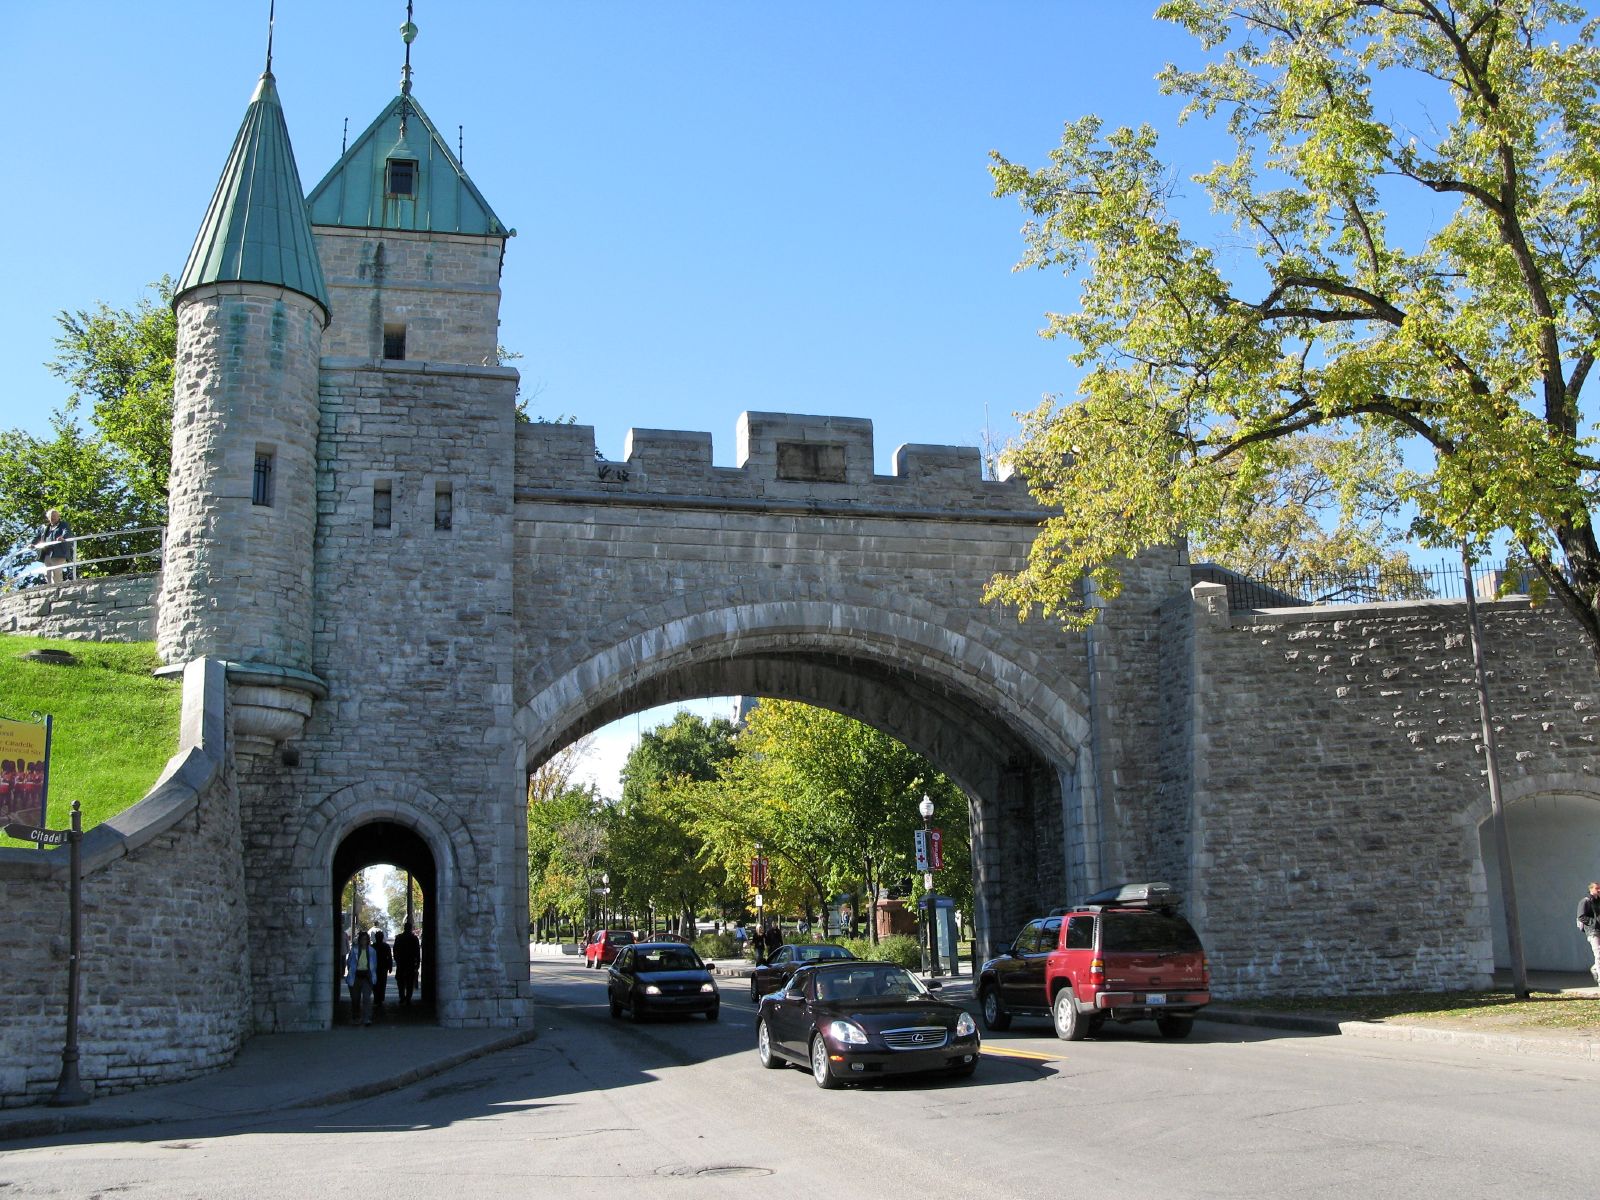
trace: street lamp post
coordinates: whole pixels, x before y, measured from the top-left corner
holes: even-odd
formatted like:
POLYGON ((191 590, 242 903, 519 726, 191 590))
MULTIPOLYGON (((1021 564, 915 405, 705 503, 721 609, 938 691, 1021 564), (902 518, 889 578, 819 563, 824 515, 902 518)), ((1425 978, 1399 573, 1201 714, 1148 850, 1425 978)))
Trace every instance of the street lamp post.
MULTIPOLYGON (((930 958, 930 975, 937 979, 941 974, 939 955, 937 895, 935 889, 931 858, 924 878, 929 926, 928 938, 930 958)), ((935 809, 933 801, 925 793, 917 809, 923 819, 925 845, 931 854, 931 822, 935 809)))

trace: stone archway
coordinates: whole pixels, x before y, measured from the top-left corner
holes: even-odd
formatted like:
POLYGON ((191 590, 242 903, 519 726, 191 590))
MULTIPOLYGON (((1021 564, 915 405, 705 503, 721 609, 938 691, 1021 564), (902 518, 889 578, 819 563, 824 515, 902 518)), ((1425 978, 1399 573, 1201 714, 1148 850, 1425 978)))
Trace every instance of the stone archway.
MULTIPOLYGON (((1592 780, 1580 777, 1517 782, 1506 789, 1505 811, 1525 959, 1529 970, 1587 973, 1594 960, 1587 944, 1575 926, 1575 912, 1588 882, 1600 877, 1600 798, 1592 780)), ((1477 823, 1479 849, 1487 890, 1495 967, 1510 965, 1498 860, 1492 840, 1486 801, 1477 823)))
POLYGON ((1097 857, 1084 843, 1094 823, 1079 786, 1088 728, 1079 697, 1068 701, 1022 665, 924 616, 823 602, 786 601, 711 611, 679 618, 601 650, 537 692, 516 716, 531 765, 608 721, 657 704, 708 695, 744 694, 802 701, 847 714, 887 733, 924 755, 960 786, 969 798, 974 860, 975 925, 981 949, 1090 883, 1085 864, 1097 857))
MULTIPOLYGON (((331 868, 331 897, 335 910, 332 916, 334 962, 341 962, 348 945, 348 934, 339 905, 347 884, 354 875, 372 865, 388 864, 410 874, 421 891, 424 915, 435 912, 438 893, 436 864, 426 842, 412 829, 393 821, 375 821, 355 827, 338 845, 331 868)), ((420 926, 422 957, 418 993, 410 1012, 397 1014, 398 997, 395 982, 389 984, 389 1014, 413 1020, 432 1020, 436 1015, 437 948, 439 941, 429 921, 420 926)), ((340 977, 333 978, 333 1024, 341 1024, 346 999, 340 977)))

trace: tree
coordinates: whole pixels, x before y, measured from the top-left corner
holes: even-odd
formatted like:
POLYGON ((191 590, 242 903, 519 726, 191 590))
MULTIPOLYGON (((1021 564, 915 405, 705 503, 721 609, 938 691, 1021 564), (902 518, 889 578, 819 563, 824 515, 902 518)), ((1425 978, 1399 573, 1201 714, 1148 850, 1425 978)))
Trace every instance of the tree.
POLYGON ((607 848, 608 824, 604 801, 592 784, 577 783, 576 774, 586 748, 581 741, 557 753, 529 777, 527 826, 528 840, 529 911, 538 918, 579 924, 587 919, 607 848))
MULTIPOLYGON (((57 357, 47 366, 73 389, 62 408, 51 416, 52 437, 40 438, 21 430, 0 431, 0 535, 12 543, 27 540, 47 507, 58 507, 78 535, 164 525, 171 442, 175 321, 170 305, 173 283, 165 276, 132 309, 114 309, 102 302, 94 309, 58 313, 57 357), (79 421, 87 406, 88 427, 79 421)), ((151 538, 97 541, 84 547, 79 557, 100 557, 151 550, 151 538)), ((119 570, 150 569, 148 560, 115 564, 119 570)))
POLYGON ((1290 464, 1303 463, 1349 514, 1357 497, 1415 506, 1411 534, 1429 545, 1475 545, 1505 530, 1600 650, 1600 549, 1590 520, 1600 475, 1579 405, 1600 333, 1600 155, 1595 154, 1600 57, 1580 6, 1549 0, 1170 0, 1157 14, 1194 32, 1211 58, 1197 70, 1165 69, 1162 89, 1188 99, 1185 118, 1225 119, 1235 154, 1195 179, 1236 231, 1212 246, 1186 236, 1171 208, 1178 191, 1149 126, 1103 134, 1097 117, 1070 122, 1048 166, 1031 170, 994 155, 996 195, 1016 195, 1029 216, 1023 265, 1082 274, 1078 310, 1050 316, 1046 336, 1070 339, 1084 373, 1077 404, 1046 403, 1025 417, 1022 441, 1009 454, 1041 501, 1062 510, 1045 523, 1023 570, 993 580, 988 596, 1078 624, 1092 618, 1080 580, 1114 596, 1118 561, 1188 535, 1221 547, 1241 543, 1245 523, 1290 464), (1373 474, 1362 443, 1385 456, 1407 438, 1431 452, 1424 467, 1373 474), (1295 442, 1316 433, 1332 456, 1300 455, 1295 442), (1241 237, 1256 257, 1227 276, 1241 237))

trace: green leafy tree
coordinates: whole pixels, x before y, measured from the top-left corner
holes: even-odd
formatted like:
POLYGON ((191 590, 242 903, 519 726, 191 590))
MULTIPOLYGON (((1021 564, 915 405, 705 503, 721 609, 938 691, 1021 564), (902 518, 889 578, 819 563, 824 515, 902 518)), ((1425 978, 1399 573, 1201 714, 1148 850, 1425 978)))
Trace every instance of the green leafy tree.
MULTIPOLYGON (((27 543, 49 507, 59 508, 73 529, 80 534, 164 524, 165 505, 151 505, 131 488, 124 458, 102 440, 94 437, 63 413, 52 417, 53 436, 41 439, 21 430, 0 431, 0 536, 8 544, 27 543)), ((138 544, 111 539, 85 544, 84 558, 151 549, 150 536, 138 544)), ((147 559, 134 569, 151 569, 147 559)))
POLYGON ((529 910, 538 923, 581 925, 590 918, 595 888, 603 871, 609 836, 609 822, 605 802, 593 785, 577 782, 576 772, 585 750, 582 742, 561 750, 529 777, 528 838, 529 910))
POLYGON ((1076 404, 1047 403, 1025 417, 1022 441, 1008 455, 1041 500, 1062 510, 1044 525, 1024 569, 991 582, 990 597, 1077 623, 1091 618, 1080 581, 1115 595, 1118 561, 1185 536, 1226 550, 1247 541, 1245 528, 1288 468, 1309 470, 1359 529, 1358 499, 1415 506, 1411 533, 1430 545, 1461 545, 1507 531, 1600 650, 1600 552, 1590 520, 1600 476, 1579 405, 1600 333, 1598 110, 1600 55, 1582 7, 1551 0, 1171 0, 1157 14, 1195 33, 1210 57, 1196 70, 1165 69, 1163 90, 1188 99, 1186 117, 1226 124, 1235 152, 1195 179, 1233 231, 1197 240, 1170 210, 1178 188, 1149 127, 1104 132, 1096 116, 1069 123, 1048 165, 1032 170, 995 155, 996 194, 1017 196, 1029 217, 1022 267, 1061 269, 1080 279, 1077 310, 1050 316, 1046 336, 1067 339, 1084 374, 1076 404), (1407 439, 1432 451, 1416 471, 1371 469, 1407 439), (1316 433, 1325 452, 1300 454, 1294 442, 1316 433))
POLYGON ((609 863, 614 881, 628 910, 641 913, 653 907, 674 911, 691 930, 696 915, 717 896, 720 880, 704 855, 704 844, 681 818, 676 792, 683 783, 714 779, 719 766, 733 756, 734 726, 725 719, 706 720, 682 710, 669 723, 644 733, 621 770, 622 797, 614 815, 609 863))

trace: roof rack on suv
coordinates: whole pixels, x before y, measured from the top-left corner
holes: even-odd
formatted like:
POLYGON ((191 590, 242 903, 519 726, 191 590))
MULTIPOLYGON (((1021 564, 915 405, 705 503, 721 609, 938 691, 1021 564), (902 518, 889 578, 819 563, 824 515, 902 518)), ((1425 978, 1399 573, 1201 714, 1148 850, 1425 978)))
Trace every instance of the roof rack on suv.
POLYGON ((1085 898, 1081 903, 1081 908, 1112 907, 1124 907, 1175 910, 1181 906, 1183 897, 1179 891, 1166 882, 1153 881, 1118 885, 1097 892, 1085 898))

